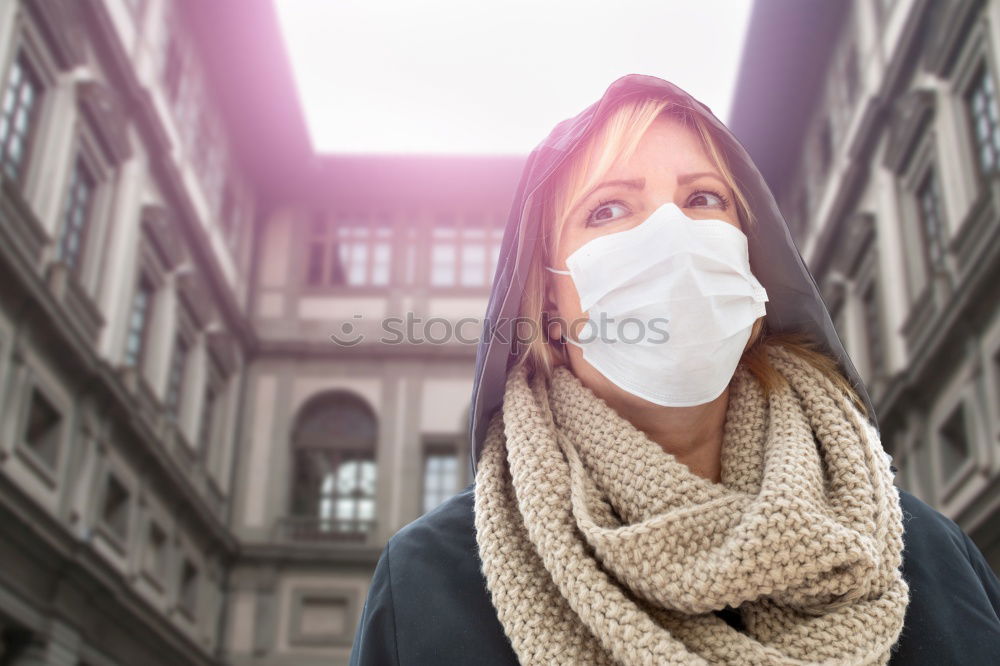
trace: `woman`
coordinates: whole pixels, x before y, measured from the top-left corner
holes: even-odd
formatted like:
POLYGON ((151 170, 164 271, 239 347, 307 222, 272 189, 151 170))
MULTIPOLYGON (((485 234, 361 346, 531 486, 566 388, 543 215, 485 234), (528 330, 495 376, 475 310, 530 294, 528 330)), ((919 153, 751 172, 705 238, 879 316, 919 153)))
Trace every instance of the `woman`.
POLYGON ((471 426, 475 483, 393 536, 378 562, 355 638, 351 664, 895 664, 994 663, 1000 652, 1000 584, 979 551, 956 524, 894 485, 890 458, 882 451, 873 407, 762 177, 741 145, 709 109, 675 86, 656 77, 629 75, 613 83, 599 101, 557 128, 528 158, 505 235, 477 362, 471 426))

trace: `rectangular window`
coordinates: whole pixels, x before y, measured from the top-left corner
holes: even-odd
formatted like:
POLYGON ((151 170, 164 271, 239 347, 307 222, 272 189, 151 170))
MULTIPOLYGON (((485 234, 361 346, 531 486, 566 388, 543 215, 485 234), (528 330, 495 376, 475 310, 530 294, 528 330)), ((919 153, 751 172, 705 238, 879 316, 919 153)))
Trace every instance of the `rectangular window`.
POLYGON ((5 176, 16 182, 22 182, 35 131, 38 116, 39 102, 42 86, 39 78, 23 53, 19 53, 12 62, 8 74, 0 115, 0 166, 5 176))
POLYGON ((178 594, 178 607, 192 619, 196 617, 197 602, 198 572, 193 563, 189 560, 185 559, 182 565, 180 582, 178 594))
POLYGON ((943 233, 943 216, 941 199, 935 171, 929 168, 917 189, 917 197, 926 270, 932 272, 941 265, 944 252, 942 243, 943 233))
POLYGON ((167 409, 175 419, 179 416, 181 397, 189 350, 188 342, 179 333, 175 339, 175 344, 170 367, 166 400, 167 409))
POLYGON ((320 517, 324 519, 333 518, 340 527, 360 531, 364 530, 375 520, 375 490, 376 466, 374 460, 366 460, 359 456, 353 460, 343 459, 336 469, 336 475, 324 478, 324 485, 321 489, 320 517))
POLYGON ((108 474, 101 512, 102 521, 114 535, 123 541, 127 540, 130 502, 130 494, 122 482, 114 474, 108 474))
POLYGON ((138 367, 141 363, 148 334, 148 324, 150 319, 155 289, 152 283, 144 273, 139 280, 133 298, 128 323, 125 351, 125 365, 132 367, 138 367))
POLYGON ((458 254, 457 231, 452 228, 434 228, 432 232, 431 263, 431 286, 455 286, 457 273, 456 266, 456 261, 458 254))
POLYGON ((159 527, 156 523, 151 522, 149 528, 149 536, 143 564, 146 572, 153 576, 155 580, 162 583, 167 573, 167 536, 163 529, 159 527))
POLYGON ((201 413, 199 427, 198 443, 203 452, 210 450, 213 431, 214 414, 216 401, 216 394, 214 388, 209 384, 205 389, 204 396, 201 407, 201 413))
POLYGON ((24 443, 39 458, 52 469, 56 468, 61 449, 62 426, 62 417, 59 411, 39 389, 32 389, 24 438, 24 443))
POLYGON ((431 229, 431 260, 430 285, 438 287, 460 286, 465 287, 485 287, 489 285, 495 272, 504 229, 481 226, 451 226, 452 218, 442 218, 446 222, 431 229))
POLYGON ((458 455, 454 447, 428 447, 424 460, 423 491, 423 512, 431 510, 450 497, 458 491, 459 477, 458 455))
POLYGON ((462 238, 460 265, 460 285, 465 286, 485 286, 490 279, 486 274, 488 264, 487 260, 488 256, 487 230, 482 228, 475 229, 465 229, 462 238))
POLYGON ((90 223, 92 203, 96 181, 92 173, 82 156, 78 156, 71 171, 63 217, 62 229, 58 249, 58 256, 71 270, 79 271, 83 249, 90 223))
POLYGON ((342 269, 339 274, 335 274, 331 282, 335 284, 344 284, 346 279, 346 284, 355 285, 364 284, 369 262, 369 245, 367 241, 368 229, 361 227, 338 227, 335 248, 337 255, 332 262, 334 266, 339 265, 342 269))
POLYGON ((306 283, 313 286, 384 286, 389 284, 391 276, 391 244, 392 229, 384 225, 369 226, 352 223, 333 223, 320 216, 311 225, 307 249, 306 283))
POLYGON ((960 403, 952 412, 939 429, 939 457, 942 473, 942 478, 946 480, 952 477, 962 466, 970 454, 965 407, 964 403, 960 403))
POLYGON ((981 173, 985 176, 1000 169, 1000 115, 992 73, 985 62, 980 63, 970 85, 965 92, 965 99, 973 131, 977 156, 977 164, 981 173))
POLYGON ((336 269, 330 283, 357 286, 366 284, 379 286, 388 284, 389 278, 390 241, 391 231, 388 227, 360 227, 338 226, 336 245, 339 259, 333 264, 336 269))
POLYGON ((372 248, 372 263, 371 268, 370 283, 374 285, 385 285, 389 283, 391 265, 390 261, 391 255, 391 247, 388 235, 389 230, 380 228, 377 232, 384 232, 384 236, 376 238, 372 248))

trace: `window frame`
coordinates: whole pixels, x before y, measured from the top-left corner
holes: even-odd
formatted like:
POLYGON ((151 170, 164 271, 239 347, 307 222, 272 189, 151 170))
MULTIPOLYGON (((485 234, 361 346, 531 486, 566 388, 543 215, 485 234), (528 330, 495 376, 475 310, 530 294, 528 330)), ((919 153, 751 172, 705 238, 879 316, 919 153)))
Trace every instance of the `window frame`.
MULTIPOLYGON (((170 273, 181 261, 182 251, 178 241, 172 234, 166 221, 170 217, 165 208, 158 206, 145 205, 139 213, 140 225, 140 235, 135 259, 133 263, 133 276, 134 284, 129 300, 121 306, 126 314, 124 333, 118 343, 118 364, 122 370, 130 368, 125 362, 128 318, 131 314, 132 295, 141 275, 145 275, 153 285, 155 293, 149 315, 147 334, 143 359, 135 369, 135 375, 147 395, 154 395, 158 379, 153 373, 162 371, 162 363, 169 363, 169 359, 163 360, 163 345, 173 338, 162 324, 169 313, 171 299, 166 291, 170 273)), ((122 325, 119 318, 117 325, 122 325)))
POLYGON ((101 148, 94 129, 84 115, 81 108, 77 106, 73 144, 62 184, 57 226, 53 238, 52 261, 65 264, 68 271, 84 289, 87 294, 91 294, 99 279, 103 252, 98 251, 106 246, 105 239, 111 219, 111 210, 113 202, 114 168, 101 148), (81 163, 90 172, 94 185, 85 222, 85 227, 74 265, 68 264, 62 256, 62 246, 66 229, 67 204, 71 195, 70 186, 76 166, 81 163))
POLYGON ((175 607, 181 615, 193 623, 197 622, 199 617, 199 606, 202 596, 202 584, 205 573, 199 563, 186 548, 181 548, 182 555, 178 559, 178 563, 176 575, 176 582, 175 607), (186 570, 189 566, 192 572, 190 598, 185 600, 186 570))
POLYGON ((34 144, 30 149, 19 186, 22 195, 26 201, 34 202, 42 185, 43 168, 50 166, 53 158, 47 153, 45 144, 49 134, 47 130, 52 122, 53 108, 53 97, 51 93, 59 84, 59 76, 62 69, 47 46, 41 29, 27 10, 16 10, 11 32, 12 38, 7 52, 1 62, 0 79, 5 87, 13 59, 20 53, 25 53, 32 64, 36 74, 42 81, 43 92, 40 98, 34 144))
POLYGON ((945 203, 942 191, 940 176, 936 167, 936 160, 922 166, 919 174, 915 174, 913 195, 916 211, 916 215, 919 219, 918 230, 921 237, 921 249, 924 262, 924 275, 930 277, 944 271, 948 252, 947 245, 947 219, 945 203), (927 224, 924 203, 924 192, 927 185, 931 189, 936 205, 935 235, 932 236, 927 224), (939 257, 935 260, 931 253, 935 247, 939 253, 939 257))
POLYGON ((462 463, 462 455, 464 448, 461 443, 462 435, 432 435, 425 435, 421 446, 420 499, 419 503, 421 514, 431 511, 463 488, 465 484, 465 473, 462 463), (428 460, 433 456, 443 453, 450 455, 456 462, 455 488, 432 507, 427 506, 428 483, 427 470, 428 460))
MULTIPOLYGON (((987 194, 991 177, 985 176, 981 168, 977 140, 972 113, 965 96, 973 84, 980 66, 985 66, 992 80, 996 103, 1000 106, 1000 87, 998 83, 997 58, 984 13, 979 11, 951 66, 941 74, 946 77, 948 98, 957 112, 953 114, 955 129, 959 138, 954 148, 959 154, 962 171, 961 181, 971 183, 973 188, 968 194, 974 200, 987 194)), ((991 178, 1000 177, 1000 166, 991 178)))
POLYGON ((378 525, 380 468, 378 452, 379 424, 378 414, 365 398, 350 390, 334 389, 314 394, 300 406, 290 426, 287 451, 289 458, 286 520, 295 532, 290 536, 294 541, 327 540, 358 540, 374 533, 378 525), (371 519, 361 518, 356 506, 352 517, 343 519, 337 517, 336 508, 337 492, 335 475, 334 486, 328 499, 323 488, 323 473, 307 480, 316 486, 312 489, 303 481, 302 469, 318 469, 309 462, 317 455, 325 458, 325 474, 336 474, 342 465, 352 462, 371 462, 374 476, 371 494, 360 494, 355 500, 371 500, 373 509, 371 519), (367 434, 344 441, 331 437, 319 444, 310 440, 308 424, 326 405, 333 406, 342 399, 348 408, 358 409, 357 418, 370 419, 371 439, 367 434), (322 503, 327 500, 332 502, 332 516, 324 518, 322 514, 322 503))
POLYGON ((936 491, 935 502, 949 510, 955 507, 948 507, 958 499, 959 491, 965 487, 976 470, 985 467, 980 443, 985 433, 980 430, 980 416, 974 394, 976 389, 975 382, 970 375, 971 368, 968 359, 954 374, 940 394, 941 397, 933 407, 927 421, 927 438, 931 447, 932 475, 936 491), (940 430, 958 408, 964 409, 964 424, 968 449, 968 456, 954 471, 948 478, 944 476, 941 450, 944 445, 940 430))
POLYGON ((169 578, 172 540, 170 531, 159 517, 149 515, 145 523, 141 550, 139 554, 139 568, 144 578, 162 594, 167 591, 165 581, 169 578), (151 570, 149 558, 152 551, 152 537, 154 530, 158 531, 164 536, 163 549, 163 560, 158 564, 160 571, 151 570))
POLYGON ((949 279, 951 264, 949 245, 953 227, 950 210, 941 178, 941 159, 939 149, 939 136, 933 120, 926 123, 914 138, 915 144, 910 149, 912 153, 899 175, 901 188, 898 220, 903 247, 905 282, 907 297, 907 313, 903 327, 908 344, 912 346, 922 333, 911 334, 912 329, 924 327, 939 306, 935 293, 940 290, 940 283, 949 279), (919 188, 931 170, 938 182, 938 197, 941 204, 939 225, 940 245, 945 253, 936 268, 928 263, 929 253, 919 197, 919 188))
POLYGON ((125 475, 121 474, 113 464, 108 464, 102 477, 99 503, 96 508, 97 512, 96 524, 120 554, 125 554, 129 542, 132 535, 132 520, 135 510, 135 494, 133 489, 127 481, 125 475), (119 509, 123 511, 123 524, 120 532, 117 526, 109 522, 107 514, 109 494, 113 484, 118 486, 124 494, 124 505, 119 509))
POLYGON ((303 294, 380 295, 397 286, 401 278, 398 263, 400 249, 397 221, 387 214, 321 210, 311 212, 300 226, 299 241, 296 245, 296 252, 301 251, 304 260, 296 262, 300 265, 299 286, 303 294), (362 242, 365 248, 364 282, 355 284, 349 282, 350 265, 342 264, 340 246, 342 229, 365 230, 363 237, 348 239, 362 242), (387 273, 385 283, 372 283, 375 248, 381 245, 388 245, 387 273), (321 280, 315 283, 310 280, 314 246, 321 248, 321 280), (344 283, 334 283, 330 278, 333 271, 333 262, 331 258, 335 253, 345 275, 344 283))
MULTIPOLYGON (((26 48, 19 43, 15 48, 6 68, 3 70, 2 87, 0 94, 0 104, 5 104, 10 90, 10 78, 14 68, 19 62, 26 66, 24 71, 28 71, 38 86, 29 115, 27 132, 25 136, 22 155, 17 166, 17 178, 11 178, 7 171, 9 135, 0 140, 0 169, 6 178, 13 180, 23 190, 30 172, 34 164, 33 155, 39 136, 39 128, 43 115, 43 108, 47 98, 49 87, 40 73, 40 69, 26 48)), ((4 114, 4 110, 0 107, 0 114, 4 114)))
POLYGON ((959 94, 958 98, 962 107, 967 147, 971 155, 973 167, 977 173, 979 186, 984 186, 986 181, 1000 175, 1000 96, 996 73, 987 55, 979 53, 968 66, 970 70, 955 81, 955 88, 959 94), (990 147, 994 158, 992 170, 987 171, 982 163, 980 137, 976 130, 977 122, 970 98, 974 89, 978 90, 978 84, 982 79, 992 84, 992 109, 997 112, 996 124, 990 127, 995 130, 990 136, 994 137, 994 145, 990 147))
POLYGON ((147 269, 140 268, 133 288, 126 319, 126 328, 125 343, 123 353, 123 364, 129 367, 133 367, 142 375, 149 356, 149 344, 152 337, 150 332, 152 319, 159 299, 158 296, 159 288, 147 269), (135 357, 130 360, 130 341, 134 333, 133 326, 133 320, 136 310, 136 300, 144 284, 149 287, 149 296, 145 304, 144 315, 141 327, 137 334, 139 339, 135 357))
POLYGON ((498 215, 489 211, 438 211, 427 224, 423 236, 423 259, 421 268, 418 272, 417 283, 434 295, 466 295, 476 293, 488 292, 497 269, 504 232, 504 225, 498 215), (452 267, 455 280, 448 284, 434 284, 435 264, 434 260, 435 242, 435 231, 445 228, 456 230, 452 245, 455 249, 452 267), (479 284, 464 284, 462 278, 464 271, 463 248, 467 245, 482 245, 485 252, 485 260, 483 264, 483 282, 479 284), (483 231, 483 243, 469 243, 464 234, 469 230, 483 231), (443 223, 444 219, 452 221, 443 223))
POLYGON ((50 388, 33 367, 26 365, 26 380, 23 385, 17 432, 14 449, 44 483, 51 488, 55 488, 68 446, 71 430, 69 426, 70 408, 68 404, 59 398, 56 392, 50 388), (53 462, 47 460, 26 440, 33 398, 36 391, 56 411, 59 417, 57 439, 57 448, 53 462))
POLYGON ((194 360, 197 346, 197 330, 193 322, 192 316, 187 310, 187 306, 178 295, 176 306, 176 317, 173 335, 170 339, 172 343, 167 365, 163 396, 163 405, 167 416, 183 433, 188 409, 188 400, 191 376, 191 365, 194 360), (178 381, 176 402, 171 401, 171 388, 174 369, 174 363, 179 341, 183 341, 185 348, 185 357, 178 381))
POLYGON ((202 395, 201 406, 198 412, 198 420, 195 447, 201 460, 207 464, 215 453, 215 447, 211 445, 219 439, 220 427, 220 411, 225 403, 226 380, 224 372, 215 356, 206 344, 204 348, 205 366, 204 380, 202 384, 202 395), (206 397, 210 392, 213 398, 210 404, 206 397))

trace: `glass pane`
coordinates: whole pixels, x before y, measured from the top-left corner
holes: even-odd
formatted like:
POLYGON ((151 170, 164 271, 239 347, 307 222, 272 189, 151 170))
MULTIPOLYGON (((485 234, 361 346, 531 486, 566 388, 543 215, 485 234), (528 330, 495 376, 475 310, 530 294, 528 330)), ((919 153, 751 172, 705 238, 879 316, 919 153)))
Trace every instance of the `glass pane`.
POLYGON ((435 286, 450 286, 455 284, 456 254, 457 256, 456 247, 451 244, 437 244, 432 247, 432 265, 431 284, 435 286))
POLYGON ((375 504, 373 500, 364 499, 357 502, 357 517, 361 520, 374 520, 375 516, 375 504))
POLYGON ((390 245, 387 243, 377 243, 373 249, 372 284, 377 285, 383 285, 387 284, 389 280, 390 260, 390 245))
POLYGON ((343 496, 355 492, 358 487, 358 473, 359 475, 358 463, 353 461, 343 463, 338 467, 337 474, 337 494, 343 496))
POLYGON ((12 87, 8 88, 7 92, 4 96, 3 109, 3 113, 6 115, 10 114, 14 108, 16 103, 16 84, 8 84, 12 87))
POLYGON ((374 461, 365 461, 361 463, 359 487, 360 492, 364 494, 373 496, 375 493, 376 469, 376 465, 374 461))
POLYGON ((461 281, 463 285, 470 286, 479 286, 484 284, 485 280, 485 273, 487 258, 487 252, 484 240, 479 242, 462 244, 462 276, 461 281))
POLYGON ((28 122, 28 110, 22 106, 14 115, 14 127, 16 132, 20 134, 26 134, 28 122))
POLYGON ((333 517, 333 500, 326 498, 321 498, 319 504, 318 516, 322 519, 329 519, 333 517))
POLYGON ((355 500, 348 498, 344 498, 336 500, 336 518, 340 520, 349 520, 355 517, 356 505, 355 500))
POLYGON ((365 279, 368 257, 368 247, 364 242, 356 241, 351 241, 348 246, 350 257, 348 268, 349 283, 353 285, 358 285, 365 284, 365 279))

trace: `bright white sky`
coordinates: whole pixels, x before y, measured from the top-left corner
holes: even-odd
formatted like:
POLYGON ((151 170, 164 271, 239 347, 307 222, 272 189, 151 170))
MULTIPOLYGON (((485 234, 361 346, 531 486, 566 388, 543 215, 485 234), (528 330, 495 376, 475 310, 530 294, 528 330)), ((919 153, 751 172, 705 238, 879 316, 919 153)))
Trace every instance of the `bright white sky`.
POLYGON ((627 73, 652 74, 674 82, 710 107, 726 124, 752 0, 466 0, 274 0, 315 150, 324 153, 529 153, 558 122, 575 114, 598 99, 613 80, 627 73))

